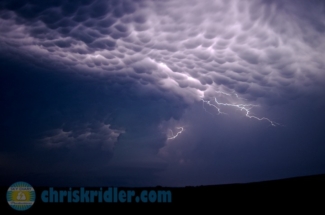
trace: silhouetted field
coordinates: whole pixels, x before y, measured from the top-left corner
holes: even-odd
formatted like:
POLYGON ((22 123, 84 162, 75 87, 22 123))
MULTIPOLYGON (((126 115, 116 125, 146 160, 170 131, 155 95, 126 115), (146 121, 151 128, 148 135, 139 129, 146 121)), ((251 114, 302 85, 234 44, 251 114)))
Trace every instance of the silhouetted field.
MULTIPOLYGON (((134 201, 130 203, 43 203, 41 197, 42 191, 49 190, 49 187, 34 187, 36 194, 36 200, 33 206, 29 209, 25 211, 16 211, 9 206, 6 199, 6 194, 8 187, 1 187, 1 211, 6 212, 0 214, 35 214, 41 212, 60 212, 69 211, 73 212, 77 211, 84 212, 84 211, 91 212, 97 211, 103 214, 117 213, 116 209, 126 209, 131 208, 144 210, 153 208, 160 209, 171 209, 177 206, 184 208, 184 210, 194 208, 203 209, 207 207, 213 207, 217 213, 225 210, 231 211, 239 210, 257 210, 262 212, 266 212, 270 209, 277 209, 282 210, 283 206, 288 209, 293 210, 298 209, 302 207, 324 211, 325 199, 325 175, 318 175, 316 176, 310 176, 254 183, 238 184, 184 187, 180 188, 161 187, 129 188, 118 187, 118 190, 133 190, 138 194, 144 190, 170 190, 172 194, 171 203, 137 203, 134 201)), ((69 190, 69 188, 63 187, 54 187, 55 190, 69 190)), ((99 187, 86 187, 85 190, 99 190, 99 187)), ((108 187, 102 187, 103 191, 108 187)), ((78 187, 72 189, 80 189, 78 187)), ((154 210, 151 212, 159 212, 154 210)))

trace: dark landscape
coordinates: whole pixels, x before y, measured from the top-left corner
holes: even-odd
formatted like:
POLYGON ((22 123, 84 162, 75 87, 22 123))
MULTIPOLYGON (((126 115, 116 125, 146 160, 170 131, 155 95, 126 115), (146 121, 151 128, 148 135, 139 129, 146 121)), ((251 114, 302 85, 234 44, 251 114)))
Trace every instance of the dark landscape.
MULTIPOLYGON (((145 189, 156 190, 170 190, 172 193, 172 203, 43 203, 40 199, 40 193, 49 187, 35 187, 37 195, 35 203, 29 210, 20 212, 14 211, 7 203, 4 197, 8 187, 1 187, 1 210, 8 214, 34 214, 40 212, 50 212, 80 211, 109 213, 116 209, 126 210, 130 208, 142 210, 159 209, 169 209, 183 207, 187 209, 198 209, 202 207, 207 208, 214 208, 218 211, 224 210, 233 211, 239 208, 244 211, 258 211, 265 212, 273 210, 278 210, 287 209, 294 211, 301 208, 323 212, 325 211, 324 205, 325 179, 325 175, 318 175, 314 176, 309 176, 270 181, 241 184, 218 185, 185 187, 156 187, 130 188, 117 187, 121 190, 134 190, 138 192, 145 189)), ((66 187, 55 187, 55 189, 62 190, 67 189, 66 187)), ((100 189, 97 187, 86 187, 86 189, 100 189)))

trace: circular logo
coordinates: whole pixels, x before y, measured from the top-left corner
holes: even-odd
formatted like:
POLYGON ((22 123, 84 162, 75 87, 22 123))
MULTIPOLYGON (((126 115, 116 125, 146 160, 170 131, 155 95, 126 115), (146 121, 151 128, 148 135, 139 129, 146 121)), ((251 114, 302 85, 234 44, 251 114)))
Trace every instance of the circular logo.
POLYGON ((10 206, 14 209, 19 211, 23 211, 28 209, 34 204, 36 196, 35 191, 31 185, 25 182, 16 182, 9 187, 7 191, 7 201, 10 206))

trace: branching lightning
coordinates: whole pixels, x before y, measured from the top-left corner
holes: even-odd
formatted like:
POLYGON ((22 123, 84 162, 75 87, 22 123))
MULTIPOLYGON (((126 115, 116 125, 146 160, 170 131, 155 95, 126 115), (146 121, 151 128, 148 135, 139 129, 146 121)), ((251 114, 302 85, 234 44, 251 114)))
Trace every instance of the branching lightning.
POLYGON ((176 128, 181 130, 179 131, 174 135, 172 130, 170 128, 169 131, 171 132, 172 136, 167 138, 169 140, 171 140, 177 138, 179 134, 180 135, 184 130, 184 128, 182 127, 177 127, 176 128))
MULTIPOLYGON (((221 114, 227 114, 223 112, 222 112, 220 107, 218 106, 228 106, 237 108, 242 111, 244 111, 246 112, 245 116, 249 118, 253 118, 257 120, 262 121, 264 120, 269 122, 272 126, 275 126, 280 125, 280 124, 273 121, 268 118, 264 117, 258 117, 250 114, 250 110, 255 106, 259 106, 258 105, 246 104, 235 104, 218 102, 217 98, 214 98, 216 105, 213 104, 209 101, 205 100, 202 98, 203 105, 203 109, 208 113, 211 114, 211 113, 207 111, 204 105, 204 104, 208 104, 208 105, 213 107, 218 110, 218 115, 221 114)), ((217 93, 228 96, 231 96, 231 94, 226 93, 219 91, 217 91, 217 93)), ((233 94, 238 98, 240 98, 237 94, 233 94)))
POLYGON ((213 107, 217 109, 218 111, 218 115, 221 114, 227 114, 223 112, 222 112, 220 108, 215 105, 211 104, 211 102, 209 101, 207 101, 203 99, 201 99, 203 103, 203 109, 208 113, 212 115, 211 113, 207 111, 204 105, 205 103, 208 104, 208 105, 213 107))
POLYGON ((261 121, 264 120, 269 121, 272 126, 281 125, 265 117, 260 118, 249 114, 250 113, 250 109, 254 106, 257 106, 255 105, 247 104, 249 105, 243 104, 236 104, 222 103, 218 102, 216 98, 215 97, 215 102, 219 105, 229 106, 236 107, 242 111, 244 110, 246 113, 246 117, 251 118, 253 118, 261 121))
MULTIPOLYGON (((222 113, 221 106, 226 106, 235 108, 241 111, 244 111, 246 117, 255 119, 261 121, 266 121, 270 123, 273 127, 280 125, 279 123, 275 122, 268 118, 264 117, 258 117, 251 114, 250 112, 253 107, 257 107, 258 105, 251 104, 237 103, 238 104, 229 103, 219 102, 215 96, 214 101, 214 102, 203 98, 203 96, 202 95, 201 100, 203 105, 203 109, 209 114, 213 115, 213 113, 209 112, 206 107, 206 105, 207 105, 217 110, 217 114, 223 114, 227 115, 227 113, 223 112, 222 113)), ((184 127, 177 127, 175 128, 179 130, 175 135, 173 131, 174 130, 169 129, 171 136, 168 135, 167 140, 171 140, 175 139, 184 131, 184 127)), ((242 100, 244 100, 243 98, 239 97, 237 93, 231 94, 225 93, 221 91, 217 91, 217 93, 223 95, 242 100)))
POLYGON ((221 94, 228 96, 230 96, 232 95, 221 91, 216 91, 216 93, 221 94))

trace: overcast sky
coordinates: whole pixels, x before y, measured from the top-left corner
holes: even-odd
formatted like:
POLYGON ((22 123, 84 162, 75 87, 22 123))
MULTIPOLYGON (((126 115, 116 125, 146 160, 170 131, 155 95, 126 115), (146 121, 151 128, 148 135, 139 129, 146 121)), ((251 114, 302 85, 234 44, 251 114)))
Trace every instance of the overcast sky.
POLYGON ((249 182, 325 173, 325 8, 324 0, 290 0, 286 1, 266 0, 105 0, 75 0, 71 1, 43 0, 5 0, 0 2, 0 128, 0 181, 2 185, 9 185, 16 181, 25 181, 33 185, 64 186, 177 186, 219 184, 249 182))

